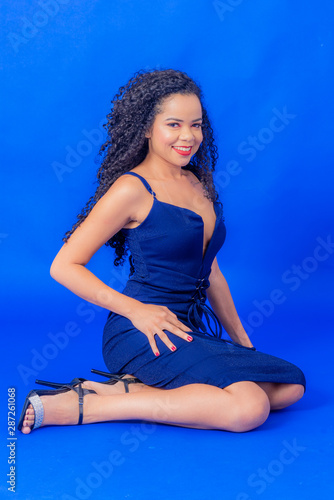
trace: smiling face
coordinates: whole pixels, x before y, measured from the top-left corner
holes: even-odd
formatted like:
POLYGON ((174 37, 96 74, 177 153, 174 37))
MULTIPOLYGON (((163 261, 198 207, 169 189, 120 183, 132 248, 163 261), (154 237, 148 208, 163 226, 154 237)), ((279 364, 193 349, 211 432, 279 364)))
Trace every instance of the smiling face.
POLYGON ((161 164, 182 167, 187 165, 192 157, 197 151, 203 139, 201 127, 202 119, 202 110, 200 101, 196 95, 174 94, 164 100, 161 107, 161 112, 156 115, 154 122, 150 130, 146 135, 149 141, 149 149, 146 160, 153 160, 161 164))

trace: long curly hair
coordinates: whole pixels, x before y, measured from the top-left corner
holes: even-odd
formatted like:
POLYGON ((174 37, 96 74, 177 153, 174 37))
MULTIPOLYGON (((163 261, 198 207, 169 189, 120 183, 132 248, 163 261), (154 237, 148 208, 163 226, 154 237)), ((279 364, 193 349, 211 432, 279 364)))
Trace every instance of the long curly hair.
MULTIPOLYGON (((186 73, 172 69, 147 71, 141 70, 135 73, 126 85, 122 86, 111 102, 111 111, 107 116, 107 122, 103 126, 107 131, 107 139, 100 149, 99 154, 102 158, 100 167, 97 172, 97 180, 98 186, 94 195, 90 197, 85 206, 77 217, 77 221, 70 230, 65 233, 62 241, 67 242, 73 232, 85 219, 98 201, 121 175, 131 170, 144 160, 148 152, 148 140, 145 136, 153 124, 156 115, 161 112, 164 99, 174 94, 196 95, 201 102, 202 110, 202 126, 203 140, 198 150, 186 167, 198 177, 203 186, 206 196, 213 201, 218 200, 218 194, 215 188, 212 175, 218 158, 217 148, 214 143, 213 132, 206 110, 203 104, 203 97, 201 89, 186 73)), ((113 263, 117 266, 124 263, 128 250, 124 234, 121 230, 105 243, 114 248, 116 257, 113 263)), ((131 272, 133 268, 130 255, 131 272)))

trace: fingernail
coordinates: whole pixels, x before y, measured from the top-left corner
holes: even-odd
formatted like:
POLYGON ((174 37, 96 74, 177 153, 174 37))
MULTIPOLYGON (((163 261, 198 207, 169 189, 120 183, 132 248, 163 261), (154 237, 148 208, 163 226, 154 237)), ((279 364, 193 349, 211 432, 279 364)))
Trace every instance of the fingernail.
POLYGON ((173 345, 171 348, 172 351, 175 351, 176 349, 175 345, 174 347, 173 345))
POLYGON ((188 336, 187 339, 188 341, 192 341, 194 339, 190 336, 188 336))
POLYGON ((158 356, 159 356, 159 352, 155 352, 155 355, 158 356))

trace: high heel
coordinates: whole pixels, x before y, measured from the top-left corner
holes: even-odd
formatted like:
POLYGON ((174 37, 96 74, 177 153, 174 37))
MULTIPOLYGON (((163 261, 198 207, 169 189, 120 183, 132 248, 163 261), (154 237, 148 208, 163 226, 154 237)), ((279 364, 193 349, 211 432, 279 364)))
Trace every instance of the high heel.
POLYGON ((135 377, 123 378, 126 374, 116 375, 118 374, 113 374, 106 372, 94 369, 91 369, 91 372, 108 378, 109 380, 101 383, 111 385, 113 385, 117 383, 118 382, 123 382, 125 387, 125 392, 129 394, 129 384, 134 383, 142 383, 139 379, 135 377))
POLYGON ((82 379, 75 378, 69 384, 65 384, 36 380, 36 383, 57 388, 56 390, 34 390, 30 391, 25 400, 18 424, 18 430, 22 430, 24 418, 28 407, 31 403, 33 407, 35 415, 34 424, 31 430, 34 430, 40 427, 43 421, 44 415, 44 408, 40 396, 61 394, 73 390, 78 394, 79 404, 79 414, 78 425, 81 425, 83 420, 83 400, 85 395, 90 394, 97 394, 94 390, 82 388, 82 379))
POLYGON ((40 380, 36 379, 35 382, 36 384, 43 385, 50 387, 58 388, 62 388, 70 386, 74 386, 80 383, 86 382, 88 380, 87 379, 75 377, 70 383, 59 383, 47 381, 40 380))

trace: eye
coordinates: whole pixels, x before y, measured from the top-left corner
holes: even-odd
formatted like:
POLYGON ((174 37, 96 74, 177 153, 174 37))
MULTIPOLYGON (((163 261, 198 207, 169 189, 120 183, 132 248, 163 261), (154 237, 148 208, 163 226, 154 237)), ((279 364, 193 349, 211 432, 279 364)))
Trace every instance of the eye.
POLYGON ((200 123, 195 123, 193 126, 197 128, 201 128, 202 126, 202 124, 200 123))
POLYGON ((180 125, 176 122, 172 122, 174 123, 168 123, 167 125, 173 128, 177 128, 174 126, 178 126, 180 125))

